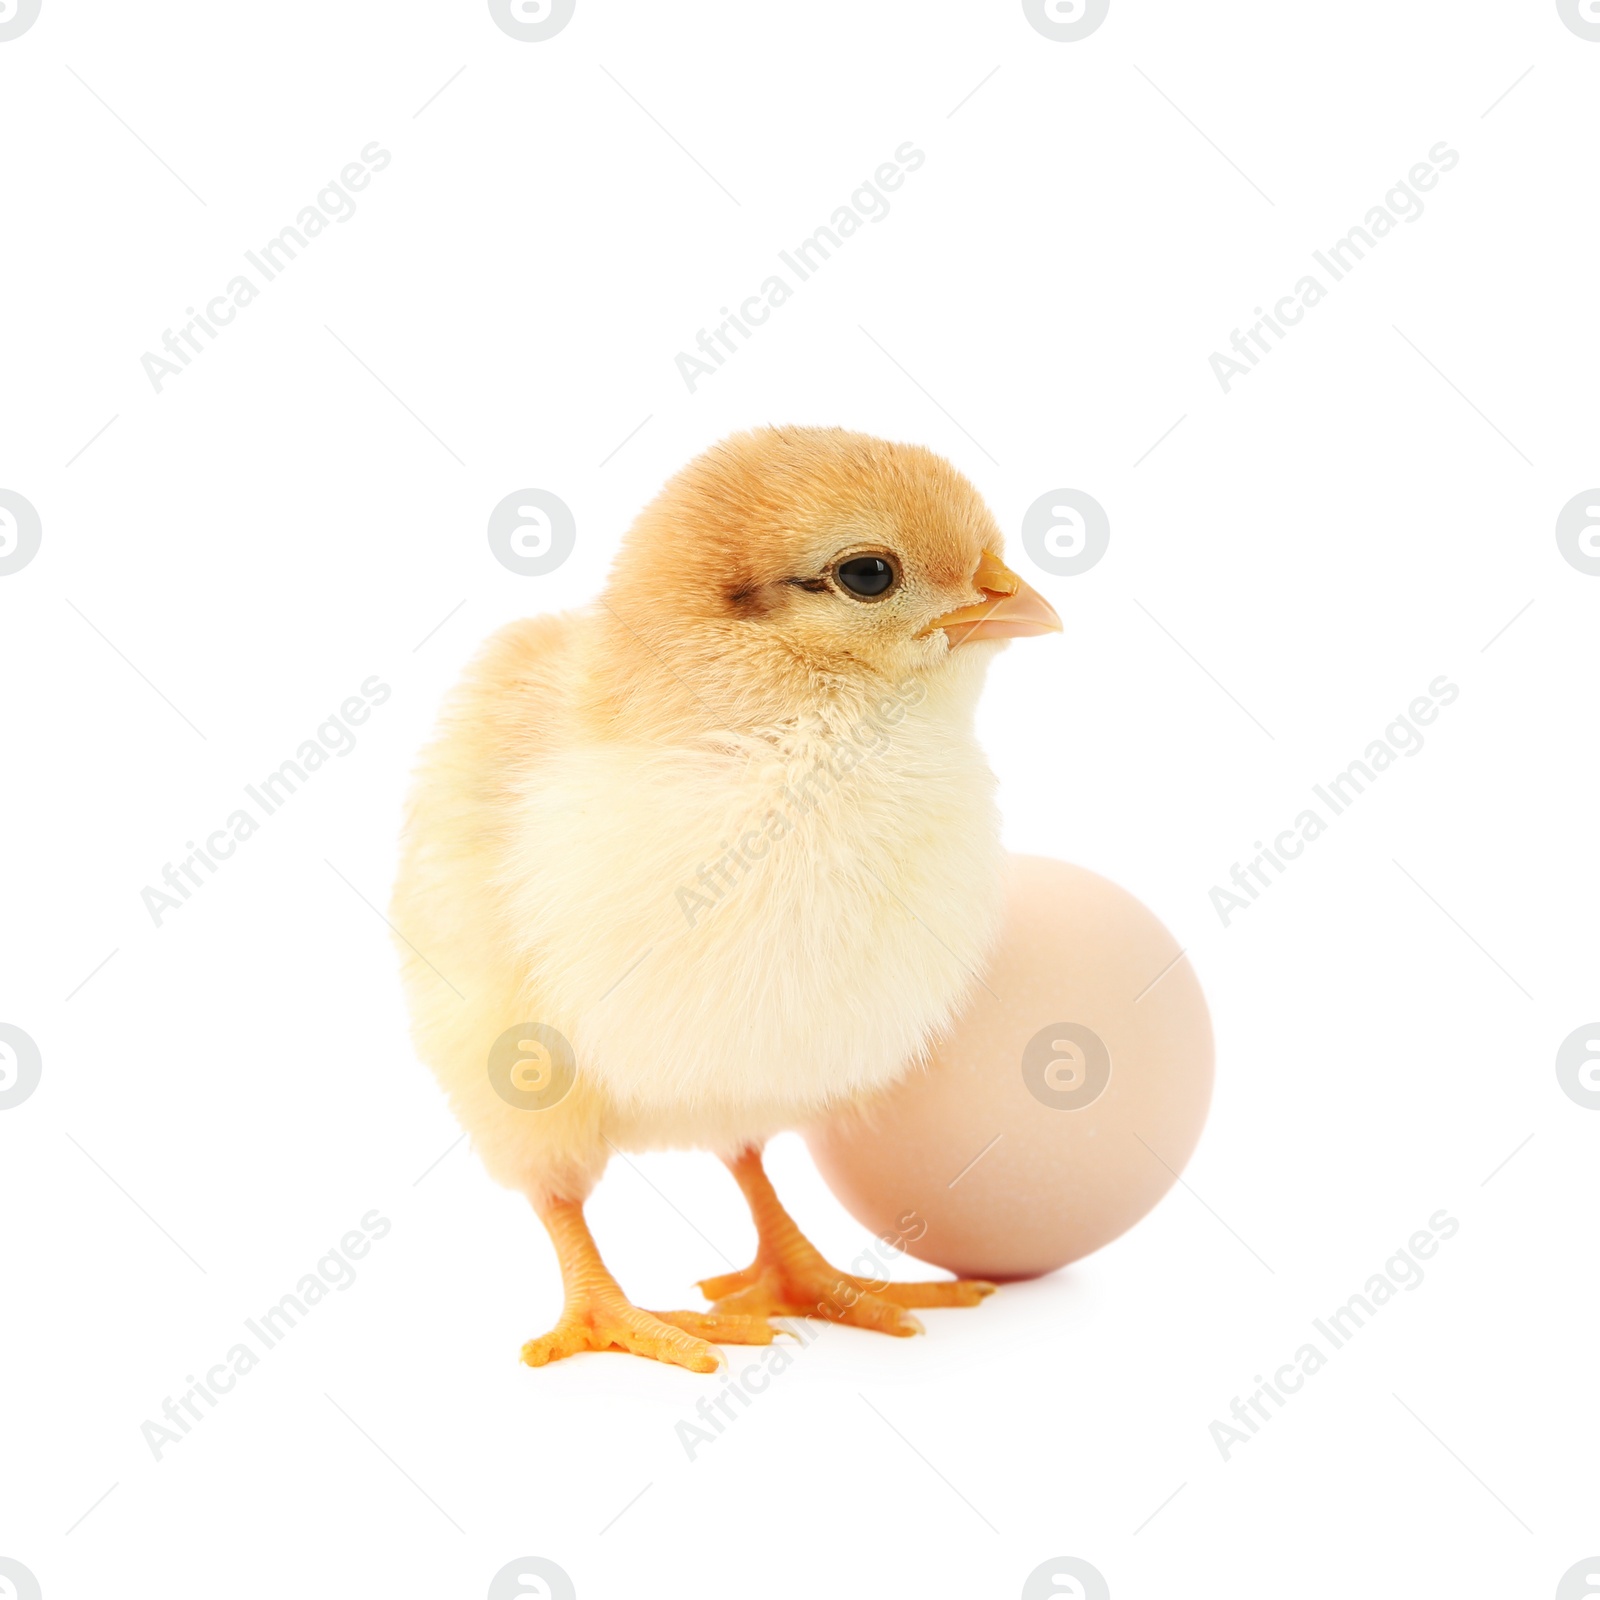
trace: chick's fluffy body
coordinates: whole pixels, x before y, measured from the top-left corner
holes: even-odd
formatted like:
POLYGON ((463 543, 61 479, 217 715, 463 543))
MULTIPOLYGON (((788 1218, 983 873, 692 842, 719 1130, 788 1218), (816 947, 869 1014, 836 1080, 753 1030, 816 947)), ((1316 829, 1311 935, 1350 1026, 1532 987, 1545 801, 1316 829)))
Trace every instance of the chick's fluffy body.
POLYGON ((406 973, 417 1043, 494 1177, 533 1196, 584 1196, 613 1148, 699 1146, 725 1154, 873 1093, 914 1067, 959 1006, 997 931, 1002 863, 992 778, 972 732, 973 713, 992 645, 951 646, 920 624, 975 598, 971 576, 984 549, 999 552, 1000 533, 968 482, 931 453, 836 431, 788 429, 738 436, 689 465, 636 520, 598 604, 581 611, 520 621, 495 634, 454 694, 418 773, 408 817, 393 920, 409 945, 406 973), (503 1100, 486 1071, 490 1045, 510 1027, 531 1021, 554 1027, 573 1045, 577 1081, 556 1105, 530 1112, 503 1100), (816 573, 858 546, 894 550, 904 575, 894 595, 876 606, 816 588, 816 573))

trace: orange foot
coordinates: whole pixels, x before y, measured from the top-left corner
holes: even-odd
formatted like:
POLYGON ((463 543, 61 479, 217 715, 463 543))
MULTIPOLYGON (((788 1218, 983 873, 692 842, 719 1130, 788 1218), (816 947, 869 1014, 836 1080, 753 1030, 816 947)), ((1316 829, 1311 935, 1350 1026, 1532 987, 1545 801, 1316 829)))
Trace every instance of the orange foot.
POLYGON ((758 1231, 757 1259, 749 1268, 701 1281, 698 1286, 719 1315, 752 1316, 812 1315, 901 1337, 923 1332, 922 1323, 905 1309, 975 1305, 994 1291, 995 1285, 978 1279, 901 1283, 865 1279, 834 1268, 802 1234, 780 1204, 761 1165, 759 1151, 747 1150, 729 1165, 746 1196, 758 1231))
POLYGON ((714 1372, 722 1363, 715 1344, 772 1344, 776 1332, 762 1316, 687 1312, 655 1313, 633 1306, 620 1291, 587 1295, 576 1304, 569 1302, 554 1330, 523 1345, 521 1359, 534 1368, 583 1351, 617 1351, 639 1355, 702 1373, 714 1372))
POLYGON ((566 1292, 564 1311, 554 1330, 523 1345, 521 1357, 528 1366, 539 1367, 583 1351, 618 1351, 635 1354, 703 1373, 715 1372, 721 1363, 715 1344, 771 1344, 777 1331, 759 1315, 685 1311, 655 1313, 633 1306, 601 1261, 577 1203, 554 1200, 539 1211, 556 1248, 566 1292))

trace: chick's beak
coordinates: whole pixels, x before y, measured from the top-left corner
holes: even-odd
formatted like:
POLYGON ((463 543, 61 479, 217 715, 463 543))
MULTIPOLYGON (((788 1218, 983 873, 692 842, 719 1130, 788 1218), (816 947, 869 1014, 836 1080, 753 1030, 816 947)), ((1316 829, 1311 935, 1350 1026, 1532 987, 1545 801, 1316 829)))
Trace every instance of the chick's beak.
POLYGON ((972 581, 985 596, 984 600, 939 617, 924 630, 924 638, 936 631, 946 632, 951 648, 975 640, 1032 636, 1064 631, 1060 617, 1047 600, 1012 571, 996 556, 985 550, 972 581))

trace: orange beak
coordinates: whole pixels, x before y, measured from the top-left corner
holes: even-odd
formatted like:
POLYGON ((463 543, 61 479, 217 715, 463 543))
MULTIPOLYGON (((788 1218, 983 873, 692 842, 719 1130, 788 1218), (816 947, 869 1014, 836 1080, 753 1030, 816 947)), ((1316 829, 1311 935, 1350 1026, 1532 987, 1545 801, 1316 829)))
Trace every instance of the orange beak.
POLYGON ((996 556, 984 551, 972 582, 985 596, 984 601, 956 610, 933 621, 922 636, 941 630, 947 634, 951 648, 975 640, 1032 636, 1064 631, 1061 619, 1049 602, 1011 570, 996 556))

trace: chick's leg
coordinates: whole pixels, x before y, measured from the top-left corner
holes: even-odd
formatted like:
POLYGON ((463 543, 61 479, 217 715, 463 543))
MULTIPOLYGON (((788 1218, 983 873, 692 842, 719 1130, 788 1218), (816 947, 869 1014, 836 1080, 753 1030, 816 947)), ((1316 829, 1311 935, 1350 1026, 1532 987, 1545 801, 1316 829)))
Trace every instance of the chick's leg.
POLYGON ((833 1268, 802 1233, 781 1205, 762 1165, 759 1149, 751 1147, 727 1163, 749 1204, 758 1232, 757 1260, 742 1271, 701 1281, 699 1287, 718 1314, 811 1315, 900 1336, 922 1332, 922 1325, 906 1307, 973 1306, 995 1289, 993 1284, 975 1280, 899 1283, 867 1279, 833 1268))
POLYGON ((581 1351, 613 1350, 636 1354, 701 1372, 714 1372, 721 1363, 712 1343, 764 1344, 773 1342, 774 1329, 760 1315, 686 1312, 653 1313, 633 1306, 601 1259, 578 1202, 555 1200, 535 1205, 556 1249, 565 1293, 564 1311, 554 1330, 524 1345, 521 1359, 530 1366, 540 1366, 581 1351))

